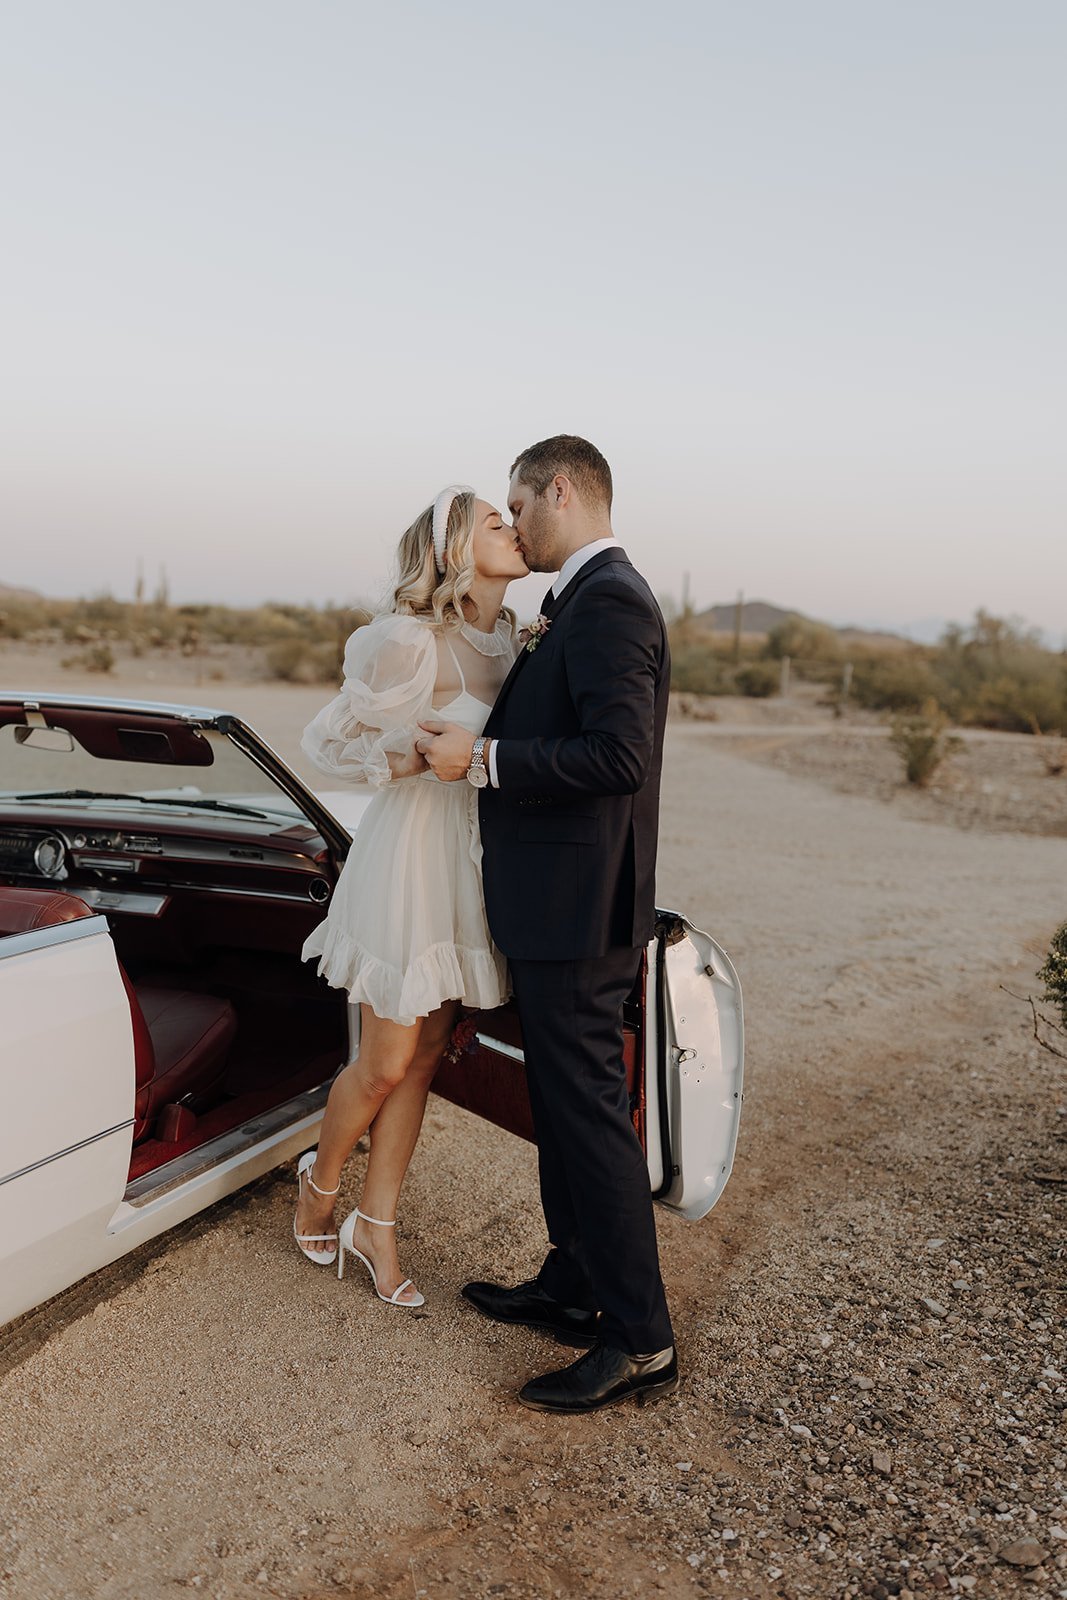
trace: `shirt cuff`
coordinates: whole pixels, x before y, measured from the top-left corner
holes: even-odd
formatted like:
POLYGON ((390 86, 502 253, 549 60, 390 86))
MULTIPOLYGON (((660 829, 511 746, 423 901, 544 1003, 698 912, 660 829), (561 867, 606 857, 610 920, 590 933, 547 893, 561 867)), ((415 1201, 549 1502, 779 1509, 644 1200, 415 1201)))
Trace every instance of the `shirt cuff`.
POLYGON ((490 745, 488 766, 490 783, 493 788, 500 788, 497 767, 497 760, 498 740, 493 739, 490 745))

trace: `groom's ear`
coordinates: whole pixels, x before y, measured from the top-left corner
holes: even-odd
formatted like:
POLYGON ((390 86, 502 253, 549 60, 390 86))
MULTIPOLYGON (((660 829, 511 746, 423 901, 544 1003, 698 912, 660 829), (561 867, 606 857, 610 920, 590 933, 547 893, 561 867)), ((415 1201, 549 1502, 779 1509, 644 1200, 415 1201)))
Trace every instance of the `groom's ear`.
POLYGON ((557 474, 551 482, 552 503, 555 509, 561 510, 571 503, 574 497, 574 487, 570 479, 565 474, 557 474))

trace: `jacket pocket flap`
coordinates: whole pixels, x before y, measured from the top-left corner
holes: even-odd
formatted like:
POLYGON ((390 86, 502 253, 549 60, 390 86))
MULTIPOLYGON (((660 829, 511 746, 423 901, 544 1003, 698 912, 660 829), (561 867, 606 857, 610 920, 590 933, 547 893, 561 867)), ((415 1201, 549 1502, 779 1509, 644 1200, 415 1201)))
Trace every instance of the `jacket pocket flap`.
POLYGON ((557 812, 518 818, 517 837, 520 841, 535 842, 597 844, 599 835, 599 820, 596 816, 562 815, 557 812))

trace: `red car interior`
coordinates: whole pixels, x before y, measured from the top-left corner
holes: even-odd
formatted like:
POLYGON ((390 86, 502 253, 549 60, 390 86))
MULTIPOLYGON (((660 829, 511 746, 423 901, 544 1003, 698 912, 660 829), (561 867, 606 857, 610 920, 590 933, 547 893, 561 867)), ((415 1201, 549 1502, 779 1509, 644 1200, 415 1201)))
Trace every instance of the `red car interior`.
MULTIPOLYGON (((458 1027, 453 1048, 446 1053, 433 1080, 433 1092, 533 1143, 535 1136, 524 1065, 509 1053, 492 1048, 495 1042, 521 1050, 521 1029, 514 1001, 503 1007, 476 1015, 458 1027)), ((645 1077, 641 1067, 645 962, 636 986, 624 1010, 624 1055, 632 1118, 643 1148, 646 1144, 645 1077)))
MULTIPOLYGON (((133 1027, 136 1071, 135 1142, 145 1137, 161 1107, 212 1088, 221 1076, 236 1030, 236 1015, 231 1002, 208 995, 145 983, 135 987, 120 962, 120 970, 129 1000, 133 1027)), ((95 915, 91 907, 72 893, 24 887, 0 886, 0 935, 38 930, 95 915)))
MULTIPOLYGON (((135 1050, 136 1085, 134 1143, 130 1179, 138 1178, 280 1103, 328 1081, 346 1057, 347 997, 329 990, 299 961, 300 944, 322 911, 311 905, 226 895, 192 886, 167 897, 162 915, 152 918, 108 912, 108 922, 130 1004, 135 1050)), ((71 891, 0 882, 0 936, 36 931, 100 913, 71 891)), ((255 882, 255 866, 244 869, 255 882)))
POLYGON ((36 931, 83 918, 94 914, 89 906, 75 896, 64 892, 30 887, 24 888, 11 888, 0 885, 0 936, 12 935, 36 931))

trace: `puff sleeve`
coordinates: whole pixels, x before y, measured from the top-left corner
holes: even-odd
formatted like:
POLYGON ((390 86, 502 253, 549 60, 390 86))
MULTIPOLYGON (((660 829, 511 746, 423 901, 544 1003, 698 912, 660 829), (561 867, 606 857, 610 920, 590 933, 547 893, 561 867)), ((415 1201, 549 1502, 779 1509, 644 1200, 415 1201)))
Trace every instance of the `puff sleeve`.
POLYGON ((431 626, 412 617, 386 614, 357 630, 346 642, 343 682, 339 695, 321 710, 304 731, 300 747, 316 769, 334 779, 380 787, 392 781, 391 755, 396 765, 411 757, 420 719, 432 715, 432 699, 437 673, 436 639, 431 626))

